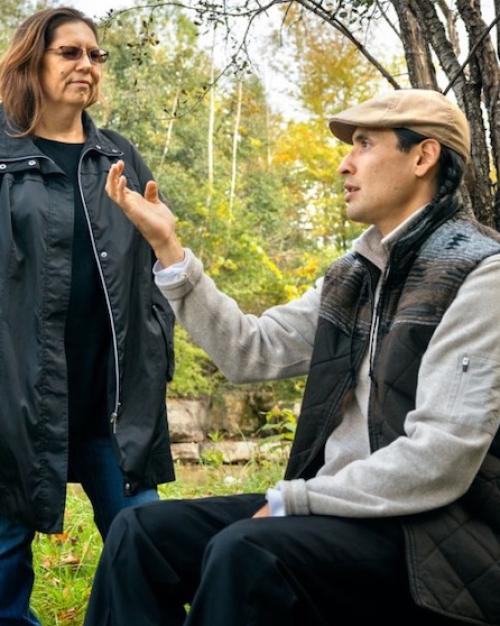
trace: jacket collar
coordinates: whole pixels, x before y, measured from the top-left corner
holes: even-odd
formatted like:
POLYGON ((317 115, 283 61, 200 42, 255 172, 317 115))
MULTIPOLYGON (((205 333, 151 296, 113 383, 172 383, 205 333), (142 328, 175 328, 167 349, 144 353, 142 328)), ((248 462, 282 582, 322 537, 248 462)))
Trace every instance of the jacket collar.
POLYGON ((359 254, 367 259, 381 271, 384 271, 388 261, 391 249, 399 239, 402 236, 407 232, 427 205, 424 205, 407 218, 393 230, 385 236, 382 235, 376 226, 371 226, 364 231, 353 243, 353 251, 359 254))
POLYGON ((390 253, 390 260, 391 264, 401 270, 413 261, 423 244, 432 233, 444 223, 452 218, 462 211, 462 207, 456 195, 456 194, 451 195, 447 195, 428 204, 415 220, 410 223, 402 232, 391 248, 390 253))
MULTIPOLYGON (((12 136, 17 129, 7 121, 3 107, 0 104, 0 162, 6 162, 17 161, 34 157, 46 157, 35 144, 31 136, 18 137, 12 136)), ((85 110, 82 114, 82 119, 86 137, 83 152, 95 151, 106 155, 116 157, 124 153, 103 133, 96 127, 88 113, 85 110)))
POLYGON ((414 213, 384 238, 375 226, 370 227, 353 243, 353 251, 365 258, 383 272, 389 260, 401 267, 411 260, 427 237, 440 225, 455 215, 461 208, 459 202, 454 198, 445 197, 441 202, 426 205, 414 213))

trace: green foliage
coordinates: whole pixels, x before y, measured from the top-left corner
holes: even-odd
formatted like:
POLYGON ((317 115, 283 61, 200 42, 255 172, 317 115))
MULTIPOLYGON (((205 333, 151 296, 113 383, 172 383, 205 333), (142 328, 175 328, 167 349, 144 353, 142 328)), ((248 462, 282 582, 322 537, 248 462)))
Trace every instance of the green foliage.
MULTIPOLYGON (((201 47, 196 24, 179 8, 163 5, 118 13, 101 24, 101 44, 110 51, 110 59, 104 70, 101 101, 90 112, 98 124, 121 132, 135 143, 149 165, 178 221, 178 231, 184 244, 192 248, 221 289, 237 300, 243 310, 257 315, 269 307, 299 297, 349 245, 360 229, 346 219, 341 185, 335 170, 345 150, 333 141, 324 118, 354 100, 369 95, 375 80, 352 47, 312 20, 309 31, 291 25, 287 40, 290 62, 299 77, 294 96, 308 116, 302 121, 287 121, 272 109, 262 81, 256 76, 226 77, 215 84, 213 141, 214 183, 208 180, 209 134, 209 101, 211 54, 201 47), (236 183, 234 201, 230 200, 231 183, 236 183), (238 109, 242 109, 237 130, 235 124, 238 109), (241 97, 236 85, 243 79, 241 97)), ((177 370, 169 393, 182 397, 210 396, 226 384, 206 355, 192 344, 183 330, 176 329, 177 370)), ((10 35, 20 12, 29 13, 34 4, 9 2, 0 31, 0 45, 10 35)), ((275 383, 275 393, 283 390, 283 383, 275 383)), ((361 10, 363 1, 354 4, 361 10)))
POLYGON ((92 521, 92 515, 89 503, 80 488, 69 487, 64 532, 56 535, 45 535, 37 534, 33 546, 35 570, 35 584, 32 602, 32 606, 43 624, 76 626, 82 624, 91 584, 102 546, 100 536, 92 521))
MULTIPOLYGON (((244 311, 258 314, 266 308, 300 296, 348 246, 360 230, 345 219, 342 194, 334 172, 343 150, 334 145, 323 120, 325 108, 342 107, 350 97, 368 94, 369 73, 352 50, 320 29, 310 38, 296 33, 291 53, 300 69, 303 83, 297 95, 309 112, 309 121, 285 123, 281 116, 271 111, 262 83, 254 75, 244 81, 238 137, 236 193, 235 203, 229 203, 237 91, 234 80, 228 79, 215 87, 214 180, 209 192, 207 168, 209 101, 200 99, 206 91, 211 58, 196 46, 196 31, 183 14, 171 8, 151 12, 144 10, 122 16, 119 24, 111 24, 105 31, 106 46, 111 53, 105 97, 97 112, 102 122, 120 130, 135 141, 155 175, 178 220, 178 231, 183 242, 197 253, 220 289, 236 299, 244 311), (335 45, 335 55, 324 52, 335 45), (362 81, 352 78, 355 70, 362 81), (311 71, 320 65, 322 72, 311 71), (343 87, 337 90, 335 80, 343 87)), ((204 354, 178 329, 176 346, 177 372, 169 393, 176 396, 193 397, 212 394, 224 383, 204 354)))
POLYGON ((175 331, 176 369, 174 379, 169 386, 169 394, 175 397, 182 397, 197 398, 201 396, 211 396, 221 376, 215 373, 215 369, 211 362, 203 351, 191 342, 185 330, 177 324, 175 331))
MULTIPOLYGON (((201 454, 201 463, 210 467, 216 468, 220 468, 224 461, 224 457, 223 452, 215 446, 205 448, 201 454)), ((224 440, 225 434, 220 431, 216 430, 208 433, 208 438, 214 445, 224 440)))
POLYGON ((259 429, 259 434, 263 437, 261 447, 263 446, 271 453, 278 451, 278 450, 287 451, 289 444, 294 440, 297 424, 297 415, 290 409, 281 407, 278 404, 265 414, 266 423, 259 429))
POLYGON ((208 434, 208 439, 213 443, 217 443, 223 441, 225 438, 225 434, 222 432, 218 430, 213 430, 215 431, 210 431, 208 434))
POLYGON ((221 467, 224 459, 223 452, 215 447, 211 447, 203 450, 201 454, 201 461, 203 465, 206 465, 216 469, 221 467))
POLYGON ((272 433, 266 437, 268 441, 279 441, 283 440, 288 441, 293 441, 295 434, 297 423, 297 417, 291 409, 281 408, 276 406, 265 414, 266 424, 260 428, 260 433, 272 433))

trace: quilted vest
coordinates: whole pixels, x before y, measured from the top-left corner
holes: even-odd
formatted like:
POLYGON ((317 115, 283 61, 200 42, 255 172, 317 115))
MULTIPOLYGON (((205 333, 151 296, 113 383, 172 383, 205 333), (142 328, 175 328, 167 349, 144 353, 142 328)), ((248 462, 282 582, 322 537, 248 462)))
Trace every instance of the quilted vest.
MULTIPOLYGON (((342 419, 344 405, 356 382, 356 373, 367 350, 371 353, 371 386, 368 421, 371 452, 405 435, 404 424, 407 413, 415 408, 415 398, 420 361, 435 330, 468 274, 489 256, 500 253, 499 234, 463 216, 454 202, 448 201, 439 206, 429 205, 393 246, 384 276, 367 259, 356 253, 347 254, 330 267, 325 277, 313 354, 295 439, 286 473, 286 479, 313 477, 324 462, 325 442, 342 419), (377 344, 370 346, 371 318, 378 319, 377 344), (380 278, 382 282, 377 311, 373 310, 374 292, 380 278)), ((417 604, 459 620, 491 625, 500 625, 500 436, 498 432, 483 464, 467 493, 452 504, 429 512, 401 518, 405 534, 408 572, 412 594, 417 604)))

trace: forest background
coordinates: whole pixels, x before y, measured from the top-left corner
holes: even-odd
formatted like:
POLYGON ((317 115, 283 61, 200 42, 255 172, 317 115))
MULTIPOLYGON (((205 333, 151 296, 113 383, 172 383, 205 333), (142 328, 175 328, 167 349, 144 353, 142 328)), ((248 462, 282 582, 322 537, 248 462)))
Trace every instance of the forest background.
MULTIPOLYGON (((122 132, 138 146, 177 217, 182 240, 197 253, 220 288, 235 298, 243 309, 256 315, 268 307, 295 298, 315 282, 363 229, 346 220, 341 182, 335 171, 346 149, 329 134, 326 120, 336 112, 379 91, 406 86, 434 88, 450 85, 453 95, 472 124, 473 156, 462 192, 464 202, 483 223, 500 227, 500 203, 497 182, 500 157, 500 73, 498 65, 499 30, 487 30, 500 13, 500 0, 266 0, 185 0, 191 9, 181 8, 182 3, 146 2, 124 13, 117 10, 101 21, 102 45, 112 53, 105 72, 101 102, 90 111, 97 123, 122 132), (280 82, 286 76, 290 92, 277 96, 273 82, 280 82), (255 28, 261 16, 268 25, 255 36, 255 28), (270 70, 265 74, 254 69, 267 64, 270 70), (490 10, 483 19, 482 7, 490 10)), ((77 487, 70 490, 64 534, 38 537, 35 543, 36 583, 33 605, 46 626, 81 624, 101 543, 91 523, 91 509, 77 487)), ((187 497, 234 492, 262 492, 281 476, 282 466, 262 460, 241 468, 208 467, 191 475, 179 467, 179 481, 160 489, 161 497, 187 497)), ((231 388, 208 359, 178 327, 176 331, 177 373, 168 393, 173 396, 192 398, 225 394, 231 388)), ((246 387, 256 407, 284 407, 302 396, 302 379, 246 387)), ((23 17, 39 8, 56 4, 17 0, 2 0, 0 54, 23 17)))
MULTIPOLYGON (((90 111, 98 124, 119 130, 139 147, 177 218, 182 241, 200 256, 207 270, 222 290, 234 297, 245 311, 257 314, 268 307, 295 298, 308 288, 335 258, 344 253, 362 229, 346 220, 341 181, 335 171, 346 149, 327 132, 327 119, 334 113, 383 89, 414 87, 449 89, 472 123, 472 156, 462 193, 464 203, 485 225, 500 226, 500 202, 497 178, 500 155, 500 71, 498 61, 499 29, 490 30, 500 18, 500 0, 257 0, 153 0, 124 9, 122 0, 100 22, 102 45, 112 53, 106 69, 101 102, 90 111), (270 82, 288 79, 289 92, 278 100, 270 82), (400 56, 391 59, 392 39, 399 43, 400 56), (270 69, 264 74, 255 69, 265 65, 270 69)), ((178 397, 217 396, 231 387, 179 327, 176 331, 177 373, 168 393, 178 397)), ((37 8, 57 3, 3 0, 0 30, 0 54, 19 20, 37 8)), ((252 386, 247 393, 268 402, 288 402, 301 396, 303 380, 252 386)))
MULTIPOLYGON (((378 86, 377 74, 350 44, 318 21, 305 27, 298 21, 285 30, 270 31, 262 45, 270 62, 279 55, 282 72, 291 71, 297 83, 288 97, 301 110, 299 121, 272 106, 261 77, 241 62, 220 77, 221 70, 210 32, 200 40, 200 27, 181 9, 166 6, 153 11, 148 8, 125 12, 101 24, 102 46, 111 52, 106 66, 100 103, 89 111, 98 125, 118 130, 135 143, 154 175, 177 218, 182 242, 196 252, 219 287, 237 300, 243 310, 256 314, 271 306, 293 299, 310 287, 332 261, 347 250, 360 229, 345 218, 342 185, 335 171, 345 149, 328 133, 327 116, 371 94, 378 86)), ((193 398, 222 394, 231 387, 201 350, 194 346, 181 328, 176 328, 176 373, 168 395, 193 398)), ((249 397, 265 396, 268 402, 290 402, 301 396, 302 380, 248 387, 249 397)), ((0 39, 2 53, 14 27, 35 8, 33 3, 4 0, 0 39)))

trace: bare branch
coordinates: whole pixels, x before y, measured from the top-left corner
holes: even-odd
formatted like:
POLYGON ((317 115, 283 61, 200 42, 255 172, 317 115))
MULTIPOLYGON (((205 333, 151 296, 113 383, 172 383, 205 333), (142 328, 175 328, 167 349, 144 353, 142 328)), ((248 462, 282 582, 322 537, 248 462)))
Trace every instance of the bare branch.
POLYGON ((447 25, 448 36, 451 43, 457 56, 460 54, 460 45, 458 33, 456 29, 456 23, 457 15, 455 11, 452 11, 446 1, 447 0, 437 0, 438 5, 445 18, 447 25))
MULTIPOLYGON (((497 56, 499 56, 500 58, 500 28, 496 28, 497 40, 497 56)), ((495 15, 498 17, 500 14, 500 0, 494 0, 495 11, 495 15)))
POLYGON ((398 38, 402 41, 401 35, 400 33, 388 16, 386 11, 379 0, 376 0, 375 4, 379 10, 381 15, 383 18, 391 28, 398 38))
POLYGON ((292 6, 292 1, 290 1, 286 9, 282 19, 281 22, 279 33, 279 38, 280 44, 281 46, 283 42, 282 38, 282 34, 284 27, 285 27, 287 18, 292 6))
POLYGON ((322 5, 321 0, 318 2, 314 0, 295 0, 309 11, 313 13, 332 26, 350 40, 363 55, 384 77, 395 89, 400 89, 401 87, 389 72, 382 65, 340 20, 328 12, 322 5))
POLYGON ((500 21, 500 14, 495 17, 495 18, 487 28, 483 32, 472 47, 467 57, 460 67, 456 72, 451 79, 449 84, 443 92, 445 94, 449 91, 465 68, 478 48, 482 43, 484 39, 495 25, 500 21))

